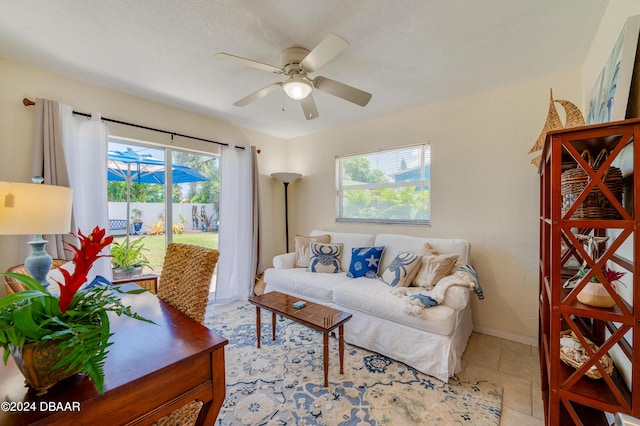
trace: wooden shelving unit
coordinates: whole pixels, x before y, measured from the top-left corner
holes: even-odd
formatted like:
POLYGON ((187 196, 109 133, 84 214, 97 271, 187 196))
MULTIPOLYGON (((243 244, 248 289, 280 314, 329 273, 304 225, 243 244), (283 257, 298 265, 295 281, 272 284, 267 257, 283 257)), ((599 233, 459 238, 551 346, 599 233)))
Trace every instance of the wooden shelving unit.
POLYGON ((556 131, 548 133, 540 165, 540 269, 539 292, 540 299, 539 342, 542 390, 546 425, 607 425, 611 423, 606 414, 620 412, 640 417, 640 308, 640 290, 640 274, 634 274, 640 255, 640 216, 633 213, 640 211, 640 174, 632 173, 625 177, 623 199, 618 201, 606 182, 610 164, 623 156, 632 158, 633 170, 640 161, 640 149, 636 149, 633 141, 640 136, 640 119, 556 131), (597 277, 602 283, 607 281, 600 271, 605 265, 625 272, 625 282, 630 283, 625 290, 616 292, 610 285, 604 284, 617 305, 611 308, 597 308, 580 303, 576 297, 590 278, 597 277), (572 330, 584 348, 588 339, 599 347, 595 353, 587 349, 588 359, 580 369, 567 365, 560 358, 560 333, 565 330, 572 330), (588 194, 597 189, 616 211, 606 217, 577 214, 588 194), (588 183, 580 195, 562 195, 562 173, 576 167, 582 167, 588 175, 588 183), (587 263, 590 273, 573 288, 563 288, 564 283, 576 272, 575 264, 587 263), (593 259, 578 234, 590 237, 608 236, 608 241, 598 243, 598 255, 593 259), (609 157, 595 170, 581 155, 588 149, 594 157, 605 148, 609 157), (607 375, 599 362, 603 355, 611 356, 614 365, 613 374, 607 375), (596 368, 605 376, 595 380, 584 375, 591 368, 596 368))

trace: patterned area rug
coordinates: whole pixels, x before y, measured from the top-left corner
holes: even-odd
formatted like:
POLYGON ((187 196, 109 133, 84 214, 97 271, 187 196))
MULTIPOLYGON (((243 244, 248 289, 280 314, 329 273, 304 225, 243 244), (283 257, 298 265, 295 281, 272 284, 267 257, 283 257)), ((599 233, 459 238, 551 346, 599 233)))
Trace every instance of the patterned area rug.
POLYGON ((210 315, 206 321, 207 326, 228 339, 225 356, 226 363, 227 395, 217 421, 217 425, 464 425, 498 425, 500 420, 502 389, 493 384, 460 374, 446 384, 394 360, 345 343, 344 375, 339 374, 338 340, 332 336, 329 341, 329 387, 324 387, 322 344, 322 334, 291 321, 277 316, 277 341, 271 340, 271 314, 262 310, 262 349, 256 349, 255 318, 255 307, 247 303, 219 314, 210 315))

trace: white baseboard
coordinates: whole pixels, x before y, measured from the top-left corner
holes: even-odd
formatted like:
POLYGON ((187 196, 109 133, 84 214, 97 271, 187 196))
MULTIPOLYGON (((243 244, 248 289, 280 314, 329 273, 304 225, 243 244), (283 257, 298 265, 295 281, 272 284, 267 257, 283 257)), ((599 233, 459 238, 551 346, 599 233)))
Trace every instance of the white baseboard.
POLYGON ((474 325, 474 331, 485 334, 524 344, 533 346, 538 348, 538 341, 537 337, 533 337, 525 336, 514 334, 491 328, 478 325, 474 325))

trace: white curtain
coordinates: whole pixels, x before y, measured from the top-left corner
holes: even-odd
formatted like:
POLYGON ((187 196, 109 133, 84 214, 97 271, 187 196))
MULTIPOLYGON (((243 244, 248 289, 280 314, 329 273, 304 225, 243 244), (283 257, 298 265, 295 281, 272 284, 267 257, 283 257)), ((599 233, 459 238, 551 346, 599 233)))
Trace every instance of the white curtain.
POLYGON ((257 150, 255 146, 251 146, 252 176, 252 206, 253 210, 252 225, 252 251, 253 255, 252 272, 253 279, 251 285, 251 290, 250 294, 252 294, 258 275, 264 273, 264 266, 262 260, 262 246, 261 217, 260 201, 259 180, 259 173, 257 155, 257 150))
MULTIPOLYGON (((67 164, 63 153, 64 149, 61 128, 60 104, 55 101, 37 98, 35 103, 34 118, 34 132, 31 176, 44 178, 44 184, 70 187, 67 164)), ((62 240, 73 243, 73 238, 69 235, 43 235, 43 238, 49 242, 45 250, 55 259, 70 259, 62 240)), ((26 243, 31 240, 33 236, 24 236, 21 251, 21 258, 26 258, 31 251, 26 243)))
POLYGON ((260 262, 259 255, 259 218, 257 198, 258 191, 257 182, 257 163, 255 159, 255 147, 240 149, 231 146, 222 149, 221 164, 220 228, 219 240, 220 260, 219 258, 215 297, 215 304, 222 304, 230 303, 236 300, 246 300, 252 290, 257 266, 260 262))
MULTIPOLYGON (((102 122, 99 114, 94 114, 90 120, 85 117, 72 115, 73 109, 66 105, 60 105, 64 150, 64 155, 67 165, 70 185, 73 189, 73 198, 74 234, 79 229, 83 234, 87 235, 97 226, 108 230, 107 168, 108 136, 107 126, 102 122)), ((110 258, 102 258, 95 263, 88 278, 90 283, 96 275, 100 275, 111 281, 112 277, 110 258)), ((106 250, 102 253, 108 255, 110 251, 106 250)))

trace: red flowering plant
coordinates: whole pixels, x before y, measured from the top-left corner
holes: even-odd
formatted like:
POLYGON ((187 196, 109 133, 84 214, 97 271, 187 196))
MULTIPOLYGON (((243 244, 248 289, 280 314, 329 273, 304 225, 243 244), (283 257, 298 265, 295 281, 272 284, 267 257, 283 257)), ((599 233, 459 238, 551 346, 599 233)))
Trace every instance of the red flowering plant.
POLYGON ((60 297, 53 296, 36 280, 28 275, 12 273, 2 273, 2 275, 14 278, 23 284, 27 290, 12 294, 0 299, 0 345, 4 350, 3 360, 5 365, 12 351, 29 343, 58 342, 60 361, 52 368, 83 373, 92 378, 98 390, 103 393, 104 377, 104 365, 109 346, 110 330, 108 312, 148 321, 134 312, 120 300, 120 294, 134 294, 147 291, 143 289, 124 291, 113 285, 93 285, 82 287, 87 281, 87 276, 96 260, 107 255, 99 254, 112 242, 113 237, 105 235, 106 230, 96 227, 86 236, 78 230, 77 238, 80 246, 67 243, 67 251, 73 253, 74 270, 70 272, 63 268, 60 269, 65 282, 58 282, 60 290, 60 297))
MULTIPOLYGON (((602 267, 602 272, 604 276, 614 289, 616 289, 616 285, 613 283, 621 279, 625 274, 625 272, 616 271, 611 269, 606 265, 602 267)), ((595 274, 590 280, 590 282, 597 283, 601 282, 595 274)), ((586 268, 580 271, 580 276, 584 277, 590 269, 586 268)))

